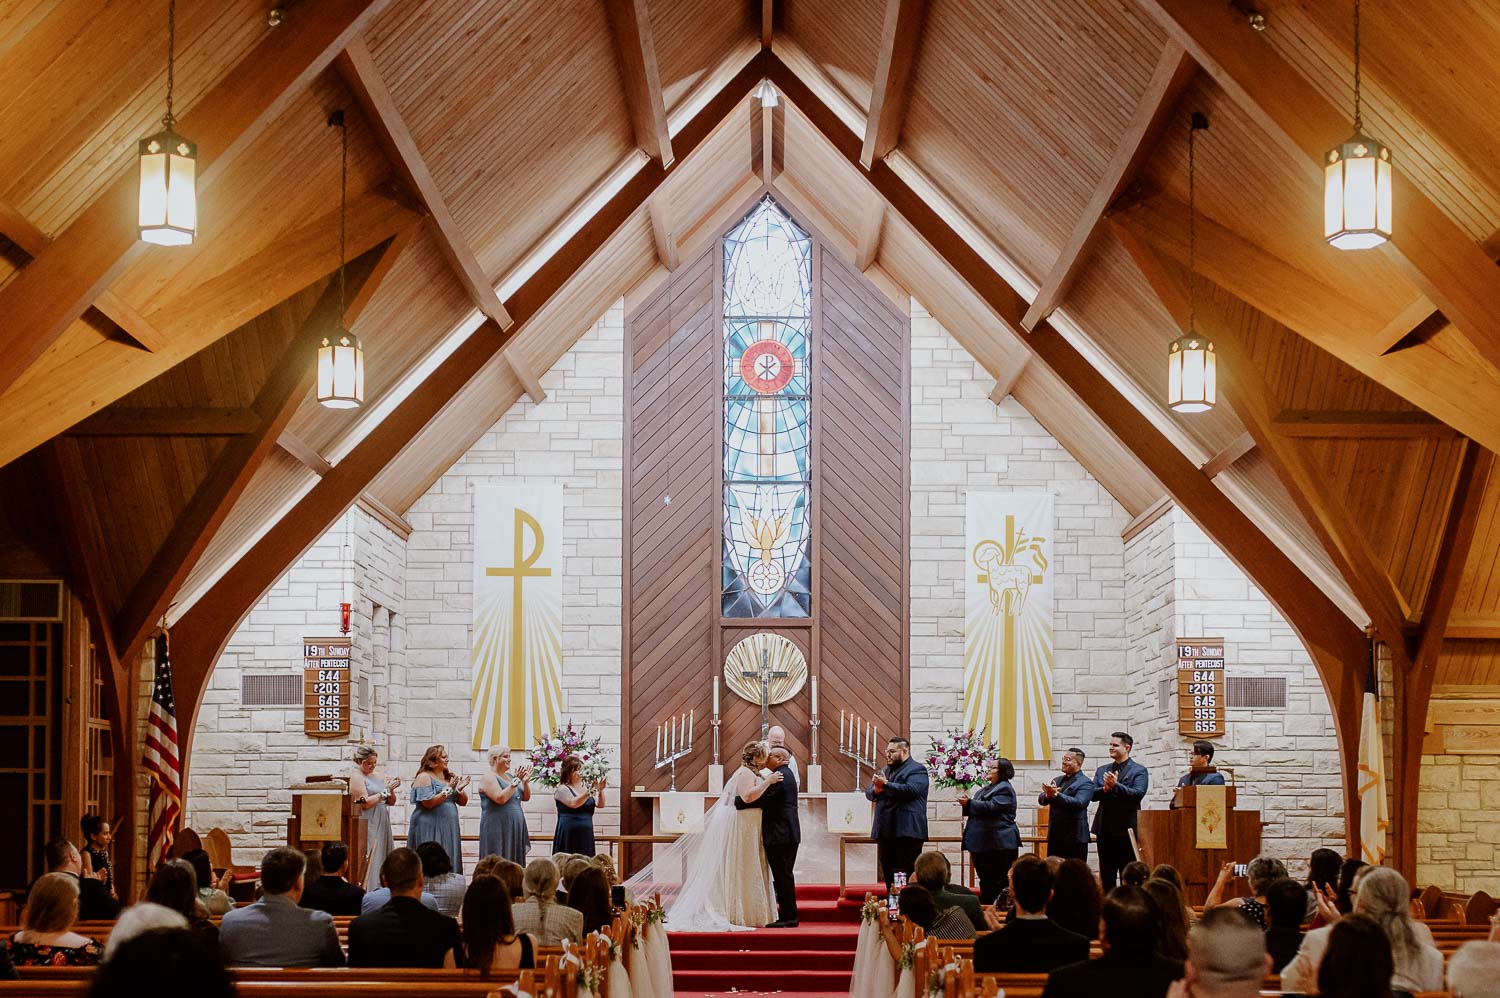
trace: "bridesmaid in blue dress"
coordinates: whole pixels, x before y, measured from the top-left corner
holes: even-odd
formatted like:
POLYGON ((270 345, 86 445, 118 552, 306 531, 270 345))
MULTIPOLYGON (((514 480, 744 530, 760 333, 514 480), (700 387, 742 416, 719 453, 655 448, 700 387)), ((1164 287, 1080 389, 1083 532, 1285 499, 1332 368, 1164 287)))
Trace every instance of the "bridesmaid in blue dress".
POLYGON ((563 762, 560 775, 561 783, 555 794, 555 803, 558 815, 552 850, 554 855, 558 853, 570 853, 592 857, 595 853, 593 818, 596 807, 605 805, 603 780, 598 784, 597 795, 591 793, 582 780, 580 759, 576 756, 570 756, 563 762))
POLYGON ((467 805, 466 789, 470 781, 467 777, 455 777, 448 769, 448 755, 444 746, 436 745, 426 749, 413 782, 411 800, 415 806, 409 820, 408 847, 413 848, 424 842, 435 842, 443 847, 452 863, 454 872, 462 874, 463 864, 458 806, 467 805))
POLYGON ((530 800, 529 771, 524 769, 510 776, 511 752, 509 748, 495 747, 490 750, 488 758, 492 770, 480 779, 481 812, 479 853, 481 857, 497 855, 525 867, 530 846, 528 826, 522 803, 530 800))

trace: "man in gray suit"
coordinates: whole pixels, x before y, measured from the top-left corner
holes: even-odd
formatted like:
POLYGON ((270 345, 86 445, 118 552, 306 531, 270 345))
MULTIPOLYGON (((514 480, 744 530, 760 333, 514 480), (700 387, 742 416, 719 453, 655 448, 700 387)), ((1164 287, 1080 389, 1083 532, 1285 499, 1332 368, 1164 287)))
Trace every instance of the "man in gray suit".
POLYGON ((220 927, 219 941, 230 966, 295 967, 343 966, 345 962, 331 914, 300 907, 307 858, 299 851, 285 846, 269 850, 263 859, 260 872, 263 895, 258 902, 225 913, 220 927))

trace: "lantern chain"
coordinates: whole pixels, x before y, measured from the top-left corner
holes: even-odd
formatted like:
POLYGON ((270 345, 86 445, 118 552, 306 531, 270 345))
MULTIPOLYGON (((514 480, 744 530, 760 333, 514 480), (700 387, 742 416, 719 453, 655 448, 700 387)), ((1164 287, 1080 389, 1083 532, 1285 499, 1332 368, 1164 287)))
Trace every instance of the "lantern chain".
POLYGON ((1197 285, 1196 260, 1196 183, 1195 150, 1196 131, 1208 129, 1207 117, 1201 112, 1193 112, 1190 120, 1189 143, 1189 234, 1189 324, 1188 331, 1189 335, 1196 335, 1196 293, 1197 285))
POLYGON ((163 121, 168 130, 172 130, 175 125, 175 118, 173 110, 175 75, 174 69, 175 55, 175 14, 176 0, 169 0, 168 35, 168 59, 167 78, 166 111, 163 121))
POLYGON ((348 135, 344 112, 340 110, 335 112, 330 121, 340 129, 341 139, 341 198, 339 248, 340 263, 338 276, 339 284, 339 325, 343 326, 345 306, 346 228, 347 204, 347 185, 348 135))
POLYGON ((1363 134, 1362 121, 1361 76, 1361 47, 1360 0, 1354 0, 1353 35, 1353 49, 1354 61, 1353 80, 1354 102, 1354 129, 1356 134, 1363 134))

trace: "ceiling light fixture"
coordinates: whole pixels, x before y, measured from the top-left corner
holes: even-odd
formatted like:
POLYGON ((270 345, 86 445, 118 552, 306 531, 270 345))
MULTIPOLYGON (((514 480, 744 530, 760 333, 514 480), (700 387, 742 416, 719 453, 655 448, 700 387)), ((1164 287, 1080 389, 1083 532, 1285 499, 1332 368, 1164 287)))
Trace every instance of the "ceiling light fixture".
POLYGON ((138 213, 138 232, 140 240, 159 245, 188 245, 193 242, 196 230, 196 184, 197 146, 176 133, 173 109, 175 56, 175 0, 168 0, 168 54, 166 111, 162 120, 163 130, 140 141, 138 148, 139 182, 138 213))
POLYGON ((752 95, 761 103, 762 107, 768 108, 777 106, 779 102, 778 94, 773 84, 768 79, 761 81, 752 95))
POLYGON ((1354 0, 1354 135, 1325 154, 1324 223, 1325 237, 1332 246, 1346 250, 1374 248, 1391 238, 1393 210, 1391 153, 1389 147, 1363 133, 1361 94, 1361 45, 1360 0, 1354 0))
POLYGON ((341 130, 341 196, 338 281, 339 285, 339 306, 336 325, 332 332, 324 336, 318 349, 317 364, 317 395, 320 405, 335 409, 358 408, 364 401, 364 359, 361 341, 344 325, 345 295, 348 136, 344 112, 338 109, 329 118, 328 124, 341 130))
POLYGON ((1168 358, 1169 365, 1168 404, 1175 412, 1192 413, 1208 411, 1216 405, 1217 363, 1213 342, 1196 330, 1196 215, 1195 192, 1195 139, 1197 131, 1208 129, 1207 117, 1200 112, 1193 112, 1188 139, 1189 157, 1189 252, 1188 256, 1189 320, 1186 334, 1170 343, 1168 358))

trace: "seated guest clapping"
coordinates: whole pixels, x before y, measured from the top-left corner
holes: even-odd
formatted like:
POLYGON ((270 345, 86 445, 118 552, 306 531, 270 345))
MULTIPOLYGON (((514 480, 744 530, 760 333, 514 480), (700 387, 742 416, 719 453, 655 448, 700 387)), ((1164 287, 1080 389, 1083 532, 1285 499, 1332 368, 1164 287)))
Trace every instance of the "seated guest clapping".
POLYGON ((1183 963, 1160 956, 1157 950, 1158 915, 1155 904, 1141 888, 1122 886, 1111 892, 1104 902, 1102 912, 1102 957, 1060 968, 1049 975, 1041 998, 1096 998, 1102 994, 1113 998, 1163 998, 1172 983, 1182 977, 1183 963))
POLYGON ((1242 913, 1221 908, 1207 912, 1191 932, 1188 957, 1184 967, 1185 978, 1172 987, 1168 995, 1174 998, 1258 998, 1269 964, 1264 934, 1242 913))
POLYGON ((939 851, 931 850, 918 856, 914 864, 913 873, 915 881, 931 893, 940 915, 950 908, 958 908, 970 921, 970 930, 962 935, 949 935, 944 938, 972 938, 976 932, 987 928, 979 898, 972 893, 955 890, 949 882, 951 877, 951 866, 946 856, 939 851))
POLYGON ((437 842, 427 841, 415 847, 422 864, 424 891, 436 900, 438 911, 456 919, 461 909, 465 892, 465 881, 462 874, 454 872, 452 862, 445 848, 437 842))
POLYGON ((1500 942, 1476 941, 1465 942, 1448 960, 1448 986, 1453 998, 1500 998, 1500 942))
POLYGON ((32 887, 21 915, 21 929, 12 935, 9 944, 9 954, 14 966, 87 966, 99 963, 103 951, 96 940, 73 931, 79 912, 79 877, 59 872, 43 874, 32 887))
POLYGON ((583 935, 583 915, 575 909, 556 902, 559 876, 557 866, 550 859, 538 858, 528 863, 523 874, 523 884, 526 900, 514 908, 517 931, 529 933, 543 946, 560 946, 564 940, 578 941, 583 935))
POLYGON ((499 878, 492 875, 479 875, 477 871, 466 892, 463 905, 462 934, 466 966, 477 969, 484 978, 497 969, 528 969, 534 967, 535 942, 531 936, 516 931, 510 891, 499 878))
POLYGON ((977 939, 974 946, 973 960, 975 973, 1047 973, 1059 967, 1088 959, 1090 943, 1086 937, 1061 927, 1047 917, 1046 906, 1053 893, 1054 874, 1046 862, 1033 855, 1019 857, 1009 869, 1011 895, 1015 908, 1015 919, 1011 923, 977 939))
POLYGON ((349 962, 352 967, 453 967, 461 965, 462 947, 458 923, 452 918, 426 907, 421 900, 423 882, 422 863, 416 852, 408 848, 396 848, 389 853, 380 869, 381 882, 391 890, 391 900, 378 911, 357 917, 349 926, 349 962))
POLYGON ((218 951, 205 947, 188 929, 153 929, 121 943, 94 974, 87 998, 136 998, 146 994, 156 998, 234 998, 236 993, 232 979, 218 951))
POLYGON ((49 872, 67 874, 79 882, 79 920, 88 921, 115 919, 121 909, 121 904, 109 891, 103 881, 93 876, 86 877, 82 875, 82 859, 79 850, 66 838, 58 838, 45 843, 43 857, 49 872))
POLYGON ((214 879, 211 859, 203 848, 186 851, 181 857, 193 867, 198 888, 198 896, 209 916, 221 916, 235 907, 235 902, 228 896, 228 889, 233 883, 233 872, 227 868, 219 879, 214 879))
POLYGON ((1288 877, 1272 882, 1266 893, 1267 914, 1269 925, 1265 932, 1267 950, 1272 959, 1271 973, 1278 974, 1295 957, 1301 946, 1304 936, 1301 925, 1306 915, 1306 903, 1309 896, 1307 888, 1288 877))
POLYGON ((304 886, 306 858, 302 852, 288 847, 278 847, 269 851, 262 860, 260 874, 263 895, 259 901, 226 913, 220 923, 220 944, 230 966, 303 967, 344 965, 344 957, 331 916, 325 912, 301 908, 299 902, 304 886))
MULTIPOLYGON (((1355 913, 1369 918, 1383 931, 1393 963, 1393 975, 1387 983, 1388 987, 1411 992, 1438 991, 1443 985, 1443 955, 1435 946, 1429 929, 1412 918, 1409 911, 1410 887, 1398 871, 1387 867, 1365 866, 1355 875, 1351 889, 1355 913)), ((1324 952, 1331 944, 1330 935, 1344 917, 1324 898, 1319 901, 1320 916, 1329 924, 1307 933, 1297 954, 1281 971, 1283 991, 1316 994, 1324 952)))
POLYGON ((300 902, 302 907, 324 911, 337 916, 356 916, 362 913, 362 904, 365 892, 363 888, 349 882, 344 875, 347 871, 349 850, 347 845, 341 842, 328 842, 321 849, 322 874, 306 886, 300 902))

